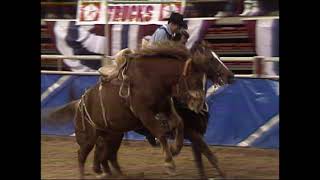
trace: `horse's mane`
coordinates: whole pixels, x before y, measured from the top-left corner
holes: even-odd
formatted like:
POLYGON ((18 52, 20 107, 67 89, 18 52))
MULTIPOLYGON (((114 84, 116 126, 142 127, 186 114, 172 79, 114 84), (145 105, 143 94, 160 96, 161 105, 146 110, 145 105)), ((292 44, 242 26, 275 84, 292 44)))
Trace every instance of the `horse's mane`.
POLYGON ((136 51, 132 54, 129 56, 135 59, 151 57, 162 57, 173 58, 179 60, 186 61, 190 56, 190 54, 187 48, 182 44, 176 42, 168 41, 162 41, 160 42, 151 44, 144 48, 136 51))
POLYGON ((204 50, 210 48, 207 42, 203 40, 197 40, 193 45, 190 50, 190 51, 192 54, 196 52, 197 51, 201 52, 199 53, 203 53, 206 51, 204 50))

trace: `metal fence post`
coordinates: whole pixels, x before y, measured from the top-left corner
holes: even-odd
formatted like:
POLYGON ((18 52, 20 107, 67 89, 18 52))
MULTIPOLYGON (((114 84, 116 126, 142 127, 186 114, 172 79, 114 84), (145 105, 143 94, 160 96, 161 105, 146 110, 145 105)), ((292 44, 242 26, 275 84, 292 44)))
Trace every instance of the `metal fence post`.
POLYGON ((253 72, 256 76, 257 77, 259 78, 263 76, 264 72, 264 57, 262 56, 256 56, 254 57, 253 68, 253 72))

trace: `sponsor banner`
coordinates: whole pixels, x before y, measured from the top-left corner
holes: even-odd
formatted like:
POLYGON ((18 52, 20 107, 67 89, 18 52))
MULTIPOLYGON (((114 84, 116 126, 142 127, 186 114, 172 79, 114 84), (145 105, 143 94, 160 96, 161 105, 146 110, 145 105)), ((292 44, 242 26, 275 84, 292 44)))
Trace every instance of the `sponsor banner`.
POLYGON ((184 3, 178 2, 167 2, 159 4, 149 4, 145 3, 137 4, 108 4, 107 8, 105 2, 99 1, 79 1, 78 6, 77 21, 77 25, 100 24, 105 24, 106 19, 105 15, 107 14, 108 24, 161 24, 169 18, 171 12, 177 12, 183 14, 184 8, 184 3), (107 9, 107 11, 104 10, 107 9))
POLYGON ((77 14, 77 19, 76 23, 80 25, 84 25, 101 24, 105 24, 106 18, 106 1, 96 0, 80 0, 78 1, 77 14))

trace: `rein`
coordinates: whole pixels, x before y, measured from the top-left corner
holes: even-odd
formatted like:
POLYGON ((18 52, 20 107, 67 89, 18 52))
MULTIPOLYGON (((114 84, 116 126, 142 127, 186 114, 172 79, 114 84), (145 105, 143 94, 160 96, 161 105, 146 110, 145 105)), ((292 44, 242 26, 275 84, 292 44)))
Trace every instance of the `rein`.
MULTIPOLYGON (((88 90, 86 90, 84 94, 82 96, 79 102, 78 108, 75 110, 78 111, 81 113, 82 127, 84 132, 85 130, 85 120, 94 128, 102 131, 106 131, 106 129, 101 128, 96 125, 92 119, 87 109, 87 107, 85 103, 85 97, 87 94, 88 90)), ((102 98, 102 91, 103 85, 102 87, 102 82, 100 82, 99 89, 99 97, 100 105, 102 112, 102 114, 105 125, 106 128, 110 127, 109 122, 108 124, 109 120, 106 116, 105 106, 104 106, 102 98)), ((75 120, 77 116, 77 112, 76 115, 75 120)))
POLYGON ((190 58, 185 62, 182 74, 182 76, 186 76, 187 75, 187 71, 192 61, 192 59, 190 58))
POLYGON ((82 126, 84 132, 85 130, 85 119, 87 119, 87 121, 92 127, 96 129, 103 130, 103 129, 97 127, 97 125, 93 122, 91 117, 87 110, 85 102, 85 95, 86 95, 88 91, 85 91, 85 92, 82 96, 80 100, 78 108, 81 114, 82 126))
POLYGON ((103 103, 102 96, 102 89, 103 87, 101 81, 99 87, 99 92, 100 106, 101 106, 103 119, 105 123, 105 127, 108 127, 109 126, 108 123, 106 116, 105 108, 103 103))

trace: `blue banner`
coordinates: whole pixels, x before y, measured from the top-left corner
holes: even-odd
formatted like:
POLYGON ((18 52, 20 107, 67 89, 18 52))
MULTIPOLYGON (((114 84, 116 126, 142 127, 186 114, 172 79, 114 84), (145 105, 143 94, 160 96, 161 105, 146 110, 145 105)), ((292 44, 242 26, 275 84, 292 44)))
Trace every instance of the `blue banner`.
MULTIPOLYGON (((207 143, 211 145, 249 146, 263 148, 279 148, 279 81, 260 79, 237 79, 232 85, 228 85, 219 89, 213 94, 207 97, 207 102, 209 106, 209 111, 210 117, 207 131, 204 137, 207 143)), ((50 75, 41 75, 42 82, 41 85, 41 106, 43 115, 50 108, 59 106, 81 97, 85 90, 97 83, 99 77, 95 76, 72 76, 50 75)), ((41 133, 48 135, 72 135, 74 132, 74 126, 72 120, 68 123, 50 123, 42 122, 41 133)), ((145 137, 133 132, 128 132, 128 139, 141 140, 145 137)), ((208 81, 208 87, 212 86, 208 81)))

